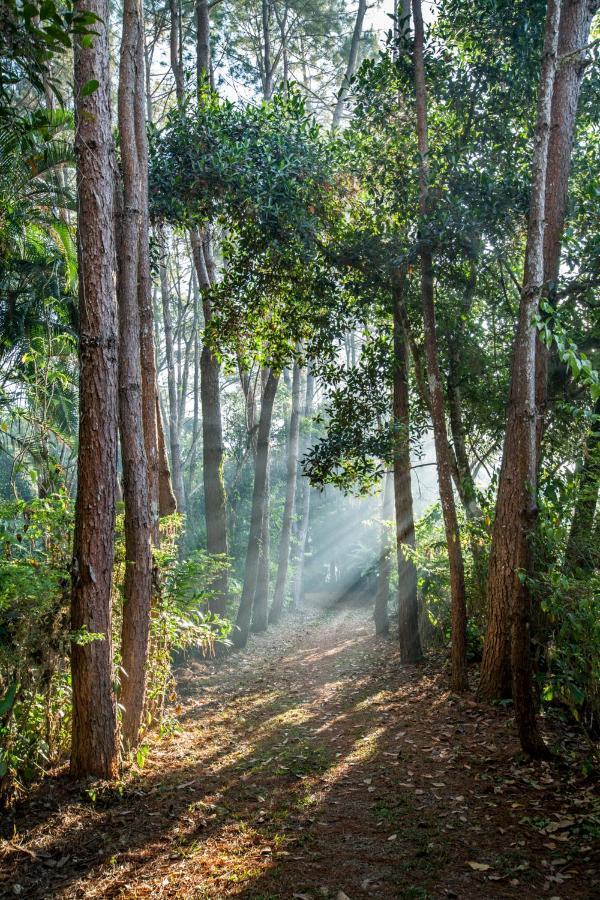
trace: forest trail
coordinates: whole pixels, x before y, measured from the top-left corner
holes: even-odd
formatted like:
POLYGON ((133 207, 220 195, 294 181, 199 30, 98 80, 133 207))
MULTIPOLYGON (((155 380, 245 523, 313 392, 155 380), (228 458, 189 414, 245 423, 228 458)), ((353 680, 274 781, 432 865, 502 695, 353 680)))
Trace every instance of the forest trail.
POLYGON ((96 790, 93 800, 61 778, 46 780, 2 827, 0 854, 0 897, 193 898, 365 898, 592 898, 599 867, 593 856, 594 795, 592 786, 573 771, 519 761, 515 728, 508 713, 477 705, 471 696, 450 696, 439 658, 431 657, 420 667, 401 667, 394 639, 375 638, 367 611, 344 608, 318 615, 291 616, 269 634, 252 638, 248 650, 207 664, 195 663, 181 673, 179 729, 152 746, 142 772, 131 772, 120 786, 96 790))

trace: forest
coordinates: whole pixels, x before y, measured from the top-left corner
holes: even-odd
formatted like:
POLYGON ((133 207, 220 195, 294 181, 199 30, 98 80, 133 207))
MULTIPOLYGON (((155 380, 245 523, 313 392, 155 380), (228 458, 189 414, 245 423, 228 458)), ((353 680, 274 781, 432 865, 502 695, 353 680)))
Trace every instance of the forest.
POLYGON ((0 897, 331 899, 592 898, 600 884, 600 0, 0 0, 0 897))

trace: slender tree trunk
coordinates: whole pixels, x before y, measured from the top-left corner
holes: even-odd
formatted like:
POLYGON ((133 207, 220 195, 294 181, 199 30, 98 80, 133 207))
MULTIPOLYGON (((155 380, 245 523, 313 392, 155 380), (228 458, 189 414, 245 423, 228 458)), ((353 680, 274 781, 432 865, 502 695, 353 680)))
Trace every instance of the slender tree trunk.
POLYGON ((268 616, 270 592, 270 573, 271 557, 270 534, 270 459, 269 462, 266 478, 264 511, 260 539, 260 553, 256 589, 252 609, 251 632, 260 633, 266 631, 268 626, 268 616))
POLYGON ((382 517, 380 542, 380 554, 378 570, 378 580, 374 611, 375 630, 377 635, 388 635, 390 626, 388 610, 390 587, 391 563, 391 551, 389 531, 388 525, 393 516, 394 493, 393 488, 393 475, 387 472, 384 476, 384 484, 382 502, 382 517))
POLYGON ((210 12, 208 0, 197 0, 196 5, 196 26, 197 40, 196 44, 197 58, 197 76, 199 89, 203 87, 206 79, 211 88, 214 88, 212 73, 210 45, 210 12))
POLYGON ((270 24, 270 5, 269 0, 261 0, 262 27, 263 35, 263 64, 264 68, 263 77, 263 95, 265 100, 271 100, 273 92, 273 84, 274 68, 272 64, 271 51, 270 24))
POLYGON ((159 515, 161 518, 173 514, 177 509, 177 501, 173 490, 169 463, 166 445, 162 411, 160 401, 158 387, 155 394, 157 437, 158 471, 159 478, 158 483, 159 490, 158 501, 159 515))
POLYGON ((593 527, 600 485, 600 398, 595 405, 591 427, 585 443, 583 463, 579 474, 577 495, 565 557, 566 564, 569 569, 579 568, 590 571, 594 566, 594 554, 595 548, 593 540, 593 527))
MULTIPOLYGON (((200 360, 200 388, 202 419, 203 453, 203 475, 208 554, 226 557, 228 553, 225 491, 223 479, 223 442, 220 391, 220 366, 206 344, 202 348, 200 360)), ((212 312, 208 294, 211 284, 202 243, 197 233, 192 233, 193 256, 202 296, 205 324, 210 322, 212 312)), ((227 571, 223 570, 217 577, 213 586, 215 596, 211 603, 211 612, 223 615, 226 608, 228 585, 227 571)))
POLYGON ((151 519, 147 460, 144 441, 140 311, 138 292, 144 253, 145 215, 140 205, 144 200, 142 167, 145 163, 137 136, 136 103, 139 99, 139 83, 143 76, 143 11, 139 0, 124 0, 118 100, 123 191, 119 212, 119 253, 118 286, 120 340, 119 349, 119 407, 125 510, 125 568, 122 634, 122 677, 120 701, 123 708, 123 735, 125 746, 130 749, 137 745, 143 710, 152 589, 151 519))
POLYGON ((548 752, 537 726, 535 699, 532 688, 530 638, 531 596, 524 576, 531 575, 531 553, 529 542, 537 517, 537 437, 535 356, 537 331, 534 318, 538 311, 544 283, 544 215, 553 87, 556 70, 560 0, 549 0, 547 14, 537 114, 523 286, 514 348, 506 431, 491 547, 488 585, 490 614, 482 667, 482 692, 488 697, 494 684, 490 677, 499 671, 490 666, 490 650, 495 647, 494 626, 498 623, 492 612, 509 610, 511 625, 510 637, 513 699, 520 740, 524 750, 534 756, 545 756, 548 752))
POLYGON ((257 440, 257 452, 253 493, 251 518, 245 567, 244 583, 236 623, 236 629, 232 639, 235 646, 239 648, 246 646, 248 637, 252 612, 252 607, 256 591, 259 563, 261 534, 265 507, 271 423, 273 407, 279 376, 270 370, 263 393, 257 440))
POLYGON ((415 536, 411 479, 410 444, 410 407, 406 339, 402 323, 401 309, 404 278, 401 274, 394 282, 393 288, 394 370, 393 393, 394 445, 393 470, 394 478, 394 496, 396 531, 396 546, 398 573, 399 637, 402 663, 413 664, 422 658, 419 624, 416 567, 404 548, 415 549, 415 536))
MULTIPOLYGON (((458 692, 468 687, 466 659, 466 603, 464 569, 458 522, 452 484, 452 476, 444 406, 444 398, 438 359, 434 296, 434 281, 432 253, 427 241, 422 239, 421 262, 421 286, 425 348, 431 403, 431 412, 436 452, 439 489, 447 542, 450 572, 452 611, 452 688, 458 692)), ((418 142, 420 161, 420 211, 425 227, 429 213, 428 178, 428 141, 427 108, 424 59, 424 36, 421 0, 412 0, 415 43, 414 56, 418 142)))
POLYGON ((84 46, 80 36, 75 35, 74 48, 75 150, 77 162, 80 398, 78 476, 72 573, 71 630, 104 636, 99 640, 71 644, 72 712, 71 775, 77 779, 91 775, 110 780, 117 775, 116 707, 112 684, 111 590, 114 542, 115 497, 117 474, 117 418, 118 412, 117 313, 114 280, 116 258, 113 225, 114 166, 111 128, 108 32, 109 10, 105 0, 86 0, 78 5, 79 12, 88 12, 96 16, 95 36, 91 46, 84 46), (95 91, 85 96, 81 89, 93 79, 99 84, 95 91))
POLYGON ((363 30, 364 20, 367 8, 367 0, 359 0, 355 23, 354 27, 346 70, 343 77, 332 119, 332 130, 337 129, 341 122, 345 103, 348 97, 351 82, 356 70, 358 57, 359 46, 363 30))
POLYGON ((175 82, 176 98, 178 108, 183 107, 185 86, 181 52, 181 15, 180 0, 169 0, 170 16, 170 63, 175 82))
MULTIPOLYGON (((305 552, 310 520, 310 509, 311 489, 309 479, 303 476, 300 503, 300 522, 298 534, 297 562, 292 594, 293 607, 299 607, 303 593, 303 584, 305 560, 305 552)), ((307 430, 303 437, 302 443, 303 451, 308 449, 310 442, 310 425, 312 414, 314 391, 314 376, 309 369, 307 373, 305 403, 303 417, 307 430)))
POLYGON ((280 540, 277 576, 273 600, 269 616, 269 622, 277 623, 282 611, 285 597, 290 555, 291 536, 294 511, 299 450, 300 390, 300 365, 296 362, 293 369, 292 392, 292 403, 289 429, 286 494, 280 540))
MULTIPOLYGON (((558 44, 559 62, 555 78, 552 106, 546 182, 544 245, 544 280, 551 299, 554 295, 559 276, 561 246, 567 206, 569 177, 579 95, 587 60, 585 49, 588 43, 593 17, 600 7, 598 0, 562 0, 558 44)), ((539 469, 546 411, 548 402, 548 364, 550 351, 537 335, 536 349, 536 402, 538 419, 536 456, 539 469)))
POLYGON ((175 377, 175 367, 173 345, 173 333, 167 271, 165 257, 166 250, 165 242, 163 238, 163 257, 160 264, 160 283, 164 328, 169 404, 169 431, 172 471, 172 479, 178 510, 183 513, 185 506, 185 498, 183 482, 180 441, 179 412, 177 398, 177 387, 175 377))

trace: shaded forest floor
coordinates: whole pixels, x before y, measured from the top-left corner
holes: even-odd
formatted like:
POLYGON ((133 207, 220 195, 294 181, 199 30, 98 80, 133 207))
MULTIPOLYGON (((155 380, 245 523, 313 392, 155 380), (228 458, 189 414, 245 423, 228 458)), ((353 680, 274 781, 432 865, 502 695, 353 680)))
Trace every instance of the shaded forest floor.
MULTIPOLYGON (((375 638, 367 611, 340 609, 322 615, 289 617, 269 634, 253 638, 247 651, 208 663, 194 663, 181 672, 177 730, 153 744, 142 771, 131 771, 117 788, 100 786, 86 793, 59 775, 43 783, 3 824, 0 851, 0 896, 44 897, 159 898, 350 898, 591 898, 598 889, 598 797, 590 780, 561 763, 530 765, 520 757, 510 712, 478 705, 471 696, 451 696, 440 658, 431 657, 419 667, 401 667, 394 639, 375 638)), ((564 732, 554 734, 568 752, 576 737, 564 732)))

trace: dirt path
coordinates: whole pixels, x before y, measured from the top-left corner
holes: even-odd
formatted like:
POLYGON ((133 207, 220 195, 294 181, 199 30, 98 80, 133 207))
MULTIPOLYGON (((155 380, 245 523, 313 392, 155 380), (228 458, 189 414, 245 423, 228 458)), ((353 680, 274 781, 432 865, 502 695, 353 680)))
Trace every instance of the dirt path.
POLYGON ((50 779, 2 826, 0 897, 193 898, 365 898, 592 898, 597 887, 599 817, 591 783, 568 768, 529 765, 518 761, 514 726, 508 713, 477 705, 471 697, 451 697, 437 658, 416 667, 400 667, 394 640, 375 639, 366 612, 346 610, 311 619, 290 618, 274 633, 253 639, 247 652, 183 672, 178 729, 152 747, 142 772, 131 772, 119 788, 98 789, 89 797, 60 778, 50 779))

